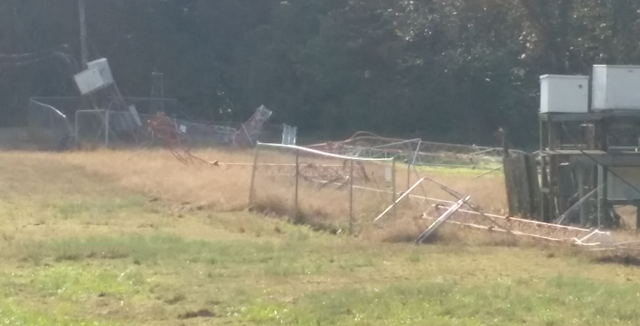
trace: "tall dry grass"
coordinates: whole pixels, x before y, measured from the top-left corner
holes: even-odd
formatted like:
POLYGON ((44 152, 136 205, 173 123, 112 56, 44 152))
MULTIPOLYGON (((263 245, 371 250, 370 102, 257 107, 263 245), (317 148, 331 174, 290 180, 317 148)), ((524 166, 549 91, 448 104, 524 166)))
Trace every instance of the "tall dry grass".
MULTIPOLYGON (((33 154, 49 156, 55 155, 57 159, 70 163, 76 166, 102 175, 122 186, 142 192, 175 203, 198 205, 219 211, 225 211, 236 210, 245 208, 247 203, 251 169, 250 165, 229 166, 225 165, 216 166, 202 163, 197 163, 186 165, 179 162, 166 150, 140 150, 118 151, 99 150, 87 152, 74 152, 58 154, 33 154)), ((248 151, 200 151, 196 155, 210 161, 251 163, 252 152, 248 151)))
MULTIPOLYGON (((194 153, 208 161, 218 161, 218 165, 199 163, 184 165, 165 150, 99 150, 62 153, 19 153, 20 156, 60 161, 105 177, 117 184, 175 204, 192 205, 217 211, 233 211, 252 208, 267 213, 289 218, 292 222, 309 224, 315 228, 333 232, 346 231, 351 223, 355 231, 362 236, 389 241, 398 241, 416 236, 428 224, 423 220, 415 220, 434 202, 425 202, 417 198, 410 198, 401 203, 394 212, 385 218, 383 235, 378 227, 371 224, 374 218, 393 202, 389 186, 385 184, 384 165, 377 163, 366 163, 364 167, 370 177, 365 181, 362 177, 354 179, 355 186, 376 189, 380 191, 367 191, 355 189, 353 193, 353 212, 350 207, 348 186, 327 185, 322 186, 307 179, 299 178, 298 209, 296 214, 294 202, 295 188, 295 168, 262 166, 257 170, 255 182, 255 200, 250 208, 248 200, 254 151, 201 150, 194 153), (351 211, 354 217, 350 222, 351 211)), ((503 213, 506 205, 504 185, 499 173, 475 180, 476 174, 466 173, 457 174, 455 170, 449 170, 445 173, 435 170, 411 170, 410 175, 405 166, 398 164, 396 168, 396 190, 401 193, 421 177, 431 178, 471 197, 473 202, 480 205, 489 213, 503 213)), ((435 183, 426 181, 411 194, 418 196, 457 200, 435 183)), ((258 164, 295 164, 295 157, 290 153, 261 151, 258 164)), ((306 156, 300 158, 300 162, 340 166, 343 161, 320 157, 306 156)))

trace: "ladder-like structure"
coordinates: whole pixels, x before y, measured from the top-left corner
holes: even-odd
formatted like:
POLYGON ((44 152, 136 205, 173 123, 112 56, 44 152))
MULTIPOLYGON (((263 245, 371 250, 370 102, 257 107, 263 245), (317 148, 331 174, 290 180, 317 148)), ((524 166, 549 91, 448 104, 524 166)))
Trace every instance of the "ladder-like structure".
POLYGON ((540 143, 539 162, 541 177, 539 218, 545 222, 557 222, 577 224, 593 227, 616 227, 620 220, 613 208, 616 205, 629 205, 640 206, 640 202, 623 198, 616 198, 610 194, 611 186, 610 178, 616 178, 616 183, 624 185, 640 193, 640 191, 622 176, 614 171, 618 168, 632 167, 636 168, 640 167, 639 139, 622 141, 614 136, 625 126, 632 126, 631 131, 637 135, 640 130, 640 110, 608 110, 583 113, 540 113, 540 143))

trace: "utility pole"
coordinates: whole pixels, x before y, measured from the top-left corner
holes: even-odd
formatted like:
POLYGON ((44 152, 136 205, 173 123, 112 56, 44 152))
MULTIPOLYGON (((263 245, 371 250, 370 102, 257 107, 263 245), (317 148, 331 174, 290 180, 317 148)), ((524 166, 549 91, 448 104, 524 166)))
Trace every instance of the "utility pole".
POLYGON ((87 35, 86 19, 85 6, 85 0, 78 0, 78 4, 80 24, 81 50, 81 55, 82 69, 87 69, 88 58, 87 35))

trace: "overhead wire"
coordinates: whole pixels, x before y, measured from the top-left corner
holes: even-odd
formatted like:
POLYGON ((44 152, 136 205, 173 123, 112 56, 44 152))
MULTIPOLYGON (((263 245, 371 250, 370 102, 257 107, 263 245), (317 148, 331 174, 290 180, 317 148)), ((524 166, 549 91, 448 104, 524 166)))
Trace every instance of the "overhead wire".
POLYGON ((50 54, 55 52, 59 52, 62 50, 69 50, 69 46, 67 44, 63 44, 46 50, 24 53, 16 54, 6 54, 0 53, 0 59, 18 59, 27 58, 31 57, 45 54, 50 55, 50 54))
POLYGON ((71 75, 75 74, 79 69, 77 62, 71 53, 69 53, 69 48, 67 44, 41 51, 18 54, 0 54, 0 67, 3 67, 0 72, 6 71, 10 68, 17 68, 33 64, 53 58, 58 58, 68 68, 71 75))

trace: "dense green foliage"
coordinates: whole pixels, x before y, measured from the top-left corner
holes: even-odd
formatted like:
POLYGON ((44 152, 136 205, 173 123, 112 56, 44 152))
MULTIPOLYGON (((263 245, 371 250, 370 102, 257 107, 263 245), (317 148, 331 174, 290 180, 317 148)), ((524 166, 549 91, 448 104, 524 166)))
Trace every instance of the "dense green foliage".
MULTIPOLYGON (((501 126, 509 129, 516 143, 524 144, 534 142, 537 134, 538 78, 540 74, 588 74, 593 63, 640 64, 640 2, 630 0, 331 0, 87 0, 91 58, 108 57, 120 86, 126 95, 146 96, 150 91, 150 75, 152 71, 164 72, 167 96, 176 97, 188 107, 191 115, 218 120, 244 120, 261 103, 275 110, 274 120, 298 125, 304 132, 330 134, 337 137, 362 129, 390 135, 413 136, 456 142, 495 144, 494 132, 501 126)), ((0 53, 24 53, 69 44, 68 52, 78 58, 78 16, 75 0, 3 0, 0 4, 0 53)), ((0 57, 0 125, 24 123, 27 98, 34 95, 49 96, 71 95, 77 92, 71 82, 68 65, 59 56, 17 67, 15 58, 0 57)))

